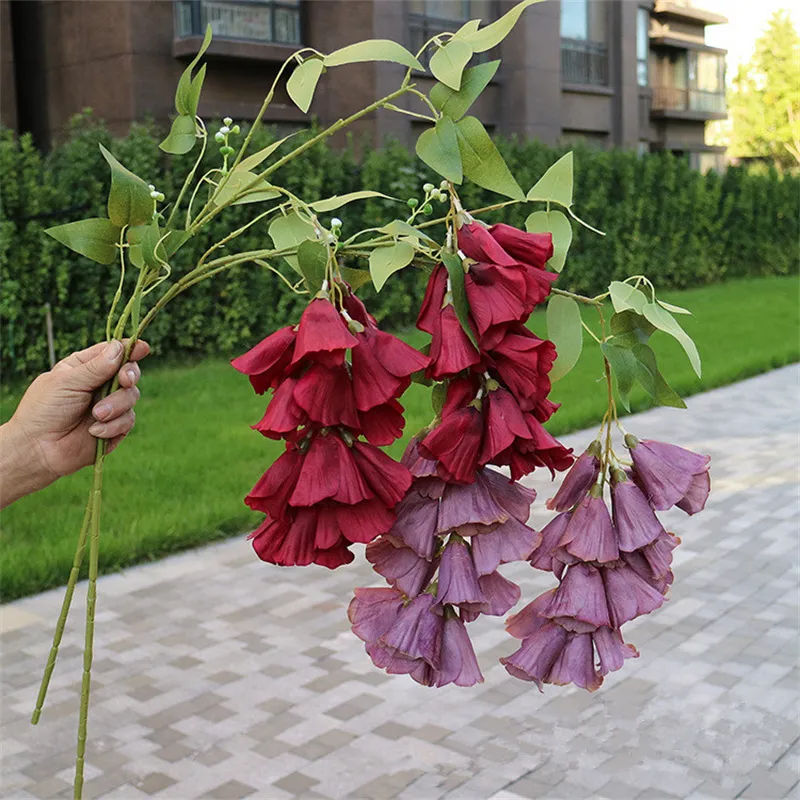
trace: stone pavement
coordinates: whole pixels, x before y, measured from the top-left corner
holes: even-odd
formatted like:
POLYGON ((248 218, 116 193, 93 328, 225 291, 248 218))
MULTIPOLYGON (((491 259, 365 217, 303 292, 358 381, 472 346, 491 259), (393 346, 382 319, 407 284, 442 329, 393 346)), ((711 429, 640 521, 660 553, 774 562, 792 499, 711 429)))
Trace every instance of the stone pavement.
MULTIPOLYGON (((242 538, 102 578, 99 587, 98 624, 85 796, 93 798, 265 798, 517 800, 521 798, 692 798, 798 798, 800 755, 798 652, 799 366, 793 366, 689 400, 689 411, 657 409, 626 420, 627 429, 643 437, 672 441, 712 455, 713 494, 705 512, 691 519, 678 512, 665 516, 684 543, 676 552, 676 582, 666 608, 625 627, 627 636, 642 652, 593 695, 571 688, 537 687, 510 678, 496 660, 515 649, 498 620, 481 619, 470 627, 487 682, 473 689, 425 689, 405 677, 390 677, 373 668, 360 643, 349 631, 345 611, 354 585, 378 584, 364 564, 331 573, 320 568, 282 569, 258 563, 242 538)), ((2 640, 2 797, 50 798, 71 796, 83 610, 76 601, 42 721, 36 729, 28 721, 61 599, 60 590, 5 606, 2 640)), ((506 573, 521 584, 528 601, 550 585, 551 576, 517 564, 506 573)), ((551 487, 536 479, 540 494, 533 520, 538 525, 551 487)), ((591 434, 566 437, 570 445, 585 446, 591 434)))

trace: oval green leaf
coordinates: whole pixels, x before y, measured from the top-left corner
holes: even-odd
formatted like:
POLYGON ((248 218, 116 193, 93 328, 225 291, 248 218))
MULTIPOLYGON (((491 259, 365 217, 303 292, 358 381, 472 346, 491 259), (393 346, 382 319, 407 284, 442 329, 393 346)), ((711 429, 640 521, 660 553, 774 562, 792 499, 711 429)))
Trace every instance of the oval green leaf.
POLYGON ((416 152, 421 160, 439 174, 453 183, 459 184, 463 181, 462 161, 455 123, 448 117, 443 117, 437 121, 435 126, 424 131, 419 137, 416 144, 416 152))
POLYGON ((573 201, 573 182, 574 164, 573 153, 569 152, 551 166, 527 194, 527 201, 545 201, 554 202, 567 207, 571 206, 573 201))
POLYGON ((315 295, 320 289, 325 278, 328 259, 328 251, 324 244, 316 241, 306 240, 298 245, 297 258, 299 269, 304 278, 311 295, 315 295))
MULTIPOLYGON (((312 240, 316 238, 314 228, 311 224, 294 213, 290 213, 276 217, 271 223, 268 230, 276 249, 281 250, 295 247, 305 240, 312 240)), ((301 274, 296 256, 285 256, 286 260, 294 270, 301 274)))
POLYGON ((460 119, 467 111, 493 78, 500 64, 499 59, 464 70, 462 77, 460 90, 455 91, 441 83, 435 84, 430 91, 429 96, 432 103, 440 112, 454 120, 460 119))
POLYGON ((574 299, 558 295, 552 295, 548 301, 546 315, 548 339, 552 341, 556 347, 557 357, 550 374, 551 381, 556 381, 563 377, 575 366, 581 354, 583 343, 583 332, 581 316, 579 306, 574 299))
POLYGON ((609 342, 603 342, 600 347, 611 368, 616 381, 617 393, 626 410, 630 412, 630 393, 635 379, 636 367, 636 359, 630 349, 615 345, 609 342))
POLYGON ((46 233, 72 250, 100 264, 109 264, 119 257, 119 252, 117 246, 121 228, 108 219, 102 218, 94 218, 78 221, 46 229, 46 233))
POLYGON ((406 242, 396 242, 392 246, 376 248, 371 252, 369 260, 370 272, 376 291, 380 291, 390 275, 410 264, 414 257, 415 251, 412 245, 406 242))
POLYGON ((380 192, 368 190, 362 190, 341 195, 338 195, 311 203, 310 207, 319 213, 323 213, 335 210, 342 207, 351 202, 358 200, 374 198, 381 198, 400 202, 395 198, 391 197, 380 192))
POLYGON ((162 151, 173 154, 184 154, 190 152, 194 147, 196 140, 196 127, 194 117, 186 115, 180 115, 174 119, 169 135, 158 145, 162 151))
POLYGON ((628 310, 633 310, 638 314, 642 314, 647 301, 646 295, 630 284, 618 281, 614 281, 609 284, 609 293, 614 308, 617 313, 628 310))
POLYGON ((253 154, 245 158, 237 165, 237 169, 241 169, 247 171, 252 171, 271 155, 287 140, 300 131, 298 131, 270 144, 253 154))
POLYGON ((524 200, 525 196, 481 122, 477 118, 469 116, 462 119, 456 124, 458 145, 461 156, 464 176, 482 187, 517 200, 524 200))
POLYGON ((465 41, 454 38, 435 52, 430 61, 430 71, 441 83, 455 91, 460 90, 462 83, 462 75, 466 66, 473 54, 472 47, 465 41))
POLYGON ((648 393, 658 405, 680 408, 686 408, 686 404, 682 399, 668 384, 659 371, 655 354, 649 346, 644 344, 637 344, 630 349, 636 359, 635 370, 636 377, 648 393))
POLYGON ((528 216, 525 223, 526 230, 530 233, 539 233, 548 232, 552 234, 554 253, 547 263, 547 269, 556 272, 560 273, 564 266, 568 251, 571 244, 573 233, 571 224, 568 218, 560 211, 537 211, 528 216))
POLYGON ((281 193, 273 188, 264 180, 258 181, 255 173, 237 168, 230 175, 214 199, 215 205, 219 206, 228 202, 252 183, 251 187, 246 190, 246 194, 233 201, 230 205, 238 205, 259 202, 280 197, 281 193))
POLYGON ((341 48, 323 58, 325 67, 331 67, 355 63, 375 61, 387 61, 399 64, 422 71, 424 69, 421 63, 407 50, 393 40, 368 40, 341 48))
POLYGON ((286 86, 289 96, 303 113, 307 113, 310 107, 317 84, 324 68, 323 60, 317 58, 310 58, 301 63, 293 72, 289 78, 286 86))
POLYGON ((643 315, 652 325, 674 337, 680 343, 686 354, 696 375, 701 378, 702 369, 700 356, 696 346, 691 338, 669 312, 656 303, 649 302, 644 305, 643 315))
POLYGON ((152 219, 155 209, 155 202, 150 196, 150 190, 147 184, 140 178, 126 168, 100 143, 101 152, 111 168, 112 179, 108 202, 108 211, 109 219, 117 226, 129 225, 134 226, 145 224, 152 219))

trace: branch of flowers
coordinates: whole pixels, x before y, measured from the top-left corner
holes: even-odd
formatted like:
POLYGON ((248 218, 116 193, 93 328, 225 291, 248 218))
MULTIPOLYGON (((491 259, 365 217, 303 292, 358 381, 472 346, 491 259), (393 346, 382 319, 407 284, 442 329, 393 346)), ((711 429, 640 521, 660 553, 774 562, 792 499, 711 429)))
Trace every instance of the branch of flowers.
POLYGON ((551 287, 551 294, 558 295, 570 298, 578 302, 591 305, 602 305, 595 299, 584 296, 554 287, 551 287))
MULTIPOLYGON (((167 220, 166 227, 170 227, 174 217, 177 212, 186 191, 193 180, 197 170, 203 158, 207 144, 207 133, 205 125, 200 117, 195 117, 201 131, 201 135, 202 143, 200 152, 192 168, 185 179, 178 196, 167 220)), ((202 184, 202 179, 197 185, 202 184)), ((195 197, 193 193, 192 199, 195 197)))

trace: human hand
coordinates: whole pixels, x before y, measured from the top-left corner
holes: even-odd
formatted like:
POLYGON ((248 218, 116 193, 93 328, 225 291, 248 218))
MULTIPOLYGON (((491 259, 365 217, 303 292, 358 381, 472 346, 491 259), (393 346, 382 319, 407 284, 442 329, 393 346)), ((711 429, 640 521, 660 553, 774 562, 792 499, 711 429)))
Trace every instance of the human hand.
POLYGON ((12 419, 2 427, 3 485, 3 503, 8 504, 18 497, 47 486, 58 478, 72 473, 94 461, 97 437, 110 440, 106 451, 110 453, 132 429, 135 419, 133 408, 139 396, 137 384, 141 374, 138 362, 149 353, 149 345, 143 341, 137 342, 128 362, 122 365, 124 346, 118 341, 102 342, 69 356, 56 364, 52 370, 37 377, 25 393, 12 419), (94 405, 94 393, 118 373, 120 388, 94 405))

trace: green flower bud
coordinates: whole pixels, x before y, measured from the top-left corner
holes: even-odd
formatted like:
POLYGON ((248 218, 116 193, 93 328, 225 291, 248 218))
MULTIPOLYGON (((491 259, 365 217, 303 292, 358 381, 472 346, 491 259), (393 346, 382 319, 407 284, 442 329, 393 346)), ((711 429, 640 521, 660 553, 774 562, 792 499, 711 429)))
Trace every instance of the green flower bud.
POLYGON ((221 132, 217 132, 214 137, 217 142, 220 143, 224 142, 225 137, 224 136, 221 132))
POLYGON ((165 199, 165 194, 161 192, 158 192, 156 198, 159 202, 163 202, 165 199))
POLYGON ((446 180, 442 180, 439 186, 440 190, 445 191, 448 189, 448 183, 446 180))
POLYGON ((237 125, 235 125, 231 128, 231 132, 238 135, 240 132, 240 127, 237 123, 237 125))
POLYGON ((226 126, 231 126, 233 121, 231 117, 225 117, 223 120, 223 124, 226 126))
POLYGON ((412 209, 417 207, 419 203, 418 199, 413 198, 409 198, 407 201, 407 205, 412 209))
POLYGON ((427 193, 429 193, 433 191, 435 186, 431 183, 425 183, 423 186, 423 190, 427 193))
POLYGON ((433 210, 431 205, 427 202, 423 207, 421 212, 427 215, 431 214, 433 210))

